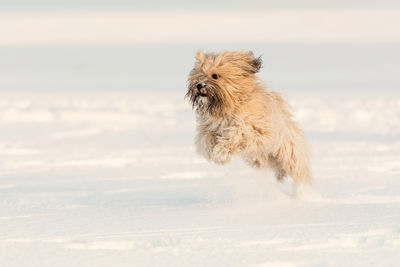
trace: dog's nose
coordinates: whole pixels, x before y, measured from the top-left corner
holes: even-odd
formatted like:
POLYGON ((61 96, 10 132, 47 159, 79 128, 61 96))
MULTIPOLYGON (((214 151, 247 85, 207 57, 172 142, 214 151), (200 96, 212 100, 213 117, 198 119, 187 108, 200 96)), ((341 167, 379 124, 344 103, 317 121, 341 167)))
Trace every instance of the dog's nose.
POLYGON ((200 90, 204 87, 203 86, 202 83, 197 83, 196 86, 197 89, 200 90))

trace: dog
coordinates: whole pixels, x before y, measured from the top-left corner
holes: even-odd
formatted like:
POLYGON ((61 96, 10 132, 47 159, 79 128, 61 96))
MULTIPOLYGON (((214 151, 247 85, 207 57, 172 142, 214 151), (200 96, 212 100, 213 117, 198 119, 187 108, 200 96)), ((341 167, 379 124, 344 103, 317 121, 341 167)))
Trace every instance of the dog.
POLYGON ((195 141, 197 151, 209 161, 219 164, 229 163, 233 155, 238 155, 254 168, 271 168, 274 172, 278 181, 283 181, 286 176, 290 175, 296 185, 312 185, 312 176, 310 166, 310 149, 304 133, 297 125, 290 112, 289 107, 279 93, 267 90, 265 85, 256 77, 262 66, 261 56, 256 58, 252 52, 244 51, 228 51, 220 53, 203 53, 200 49, 196 56, 195 66, 190 72, 188 80, 188 90, 186 96, 197 114, 197 134, 195 141))

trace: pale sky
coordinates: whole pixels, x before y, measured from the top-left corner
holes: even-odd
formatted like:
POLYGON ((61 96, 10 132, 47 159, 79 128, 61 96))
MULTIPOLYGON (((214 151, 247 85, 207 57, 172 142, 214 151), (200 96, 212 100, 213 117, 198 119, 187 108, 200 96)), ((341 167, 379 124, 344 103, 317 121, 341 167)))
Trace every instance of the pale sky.
POLYGON ((103 10, 92 11, 86 10, 33 10, 27 11, 9 10, 0 12, 0 45, 99 44, 196 43, 200 44, 213 43, 375 43, 400 42, 400 9, 272 9, 270 10, 260 10, 198 11, 194 10, 176 11, 172 10, 156 11, 137 11, 133 10, 121 11, 113 10, 109 11, 103 10))
POLYGON ((364 91, 399 90, 399 61, 398 44, 400 40, 400 1, 338 0, 334 1, 308 0, 248 0, 216 1, 212 0, 194 1, 181 0, 153 1, 121 0, 0 0, 0 85, 1 90, 184 90, 188 71, 192 68, 195 51, 199 48, 209 51, 236 50, 241 49, 252 50, 258 55, 263 55, 265 66, 260 74, 262 79, 277 90, 360 90, 364 91))
POLYGON ((184 10, 206 10, 211 11, 216 10, 233 10, 237 9, 241 10, 246 9, 254 10, 261 9, 310 9, 315 8, 319 9, 342 8, 370 9, 395 8, 400 8, 400 1, 396 0, 337 0, 333 1, 325 0, 270 0, 227 0, 223 1, 207 0, 198 1, 180 0, 165 0, 159 1, 149 0, 145 1, 141 0, 0 0, 0 7, 10 9, 52 9, 56 8, 61 9, 114 9, 139 9, 162 10, 169 10, 173 9, 184 10))

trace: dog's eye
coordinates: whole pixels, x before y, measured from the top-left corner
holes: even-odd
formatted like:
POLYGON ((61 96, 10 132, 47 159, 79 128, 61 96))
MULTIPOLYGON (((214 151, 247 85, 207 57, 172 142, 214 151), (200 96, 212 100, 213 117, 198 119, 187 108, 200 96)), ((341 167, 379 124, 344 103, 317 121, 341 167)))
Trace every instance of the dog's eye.
POLYGON ((218 79, 218 75, 216 74, 212 74, 212 78, 214 79, 218 79))

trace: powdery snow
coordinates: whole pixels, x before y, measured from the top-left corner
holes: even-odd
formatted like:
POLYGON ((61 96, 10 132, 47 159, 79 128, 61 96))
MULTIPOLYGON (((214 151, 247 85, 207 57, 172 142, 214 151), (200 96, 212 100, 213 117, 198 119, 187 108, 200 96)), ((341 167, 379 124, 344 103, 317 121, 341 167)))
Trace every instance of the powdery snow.
POLYGON ((293 197, 290 180, 281 185, 275 182, 271 173, 251 169, 237 159, 227 166, 217 166, 207 162, 195 153, 193 142, 195 126, 194 114, 183 100, 183 94, 131 93, 36 93, 0 93, 0 266, 302 266, 398 266, 400 257, 400 95, 385 96, 327 95, 311 93, 291 94, 287 96, 299 121, 313 146, 314 155, 313 166, 316 190, 320 196, 310 201, 301 201, 293 197))

